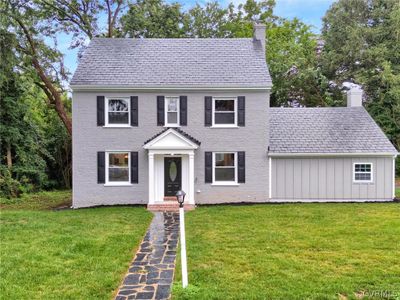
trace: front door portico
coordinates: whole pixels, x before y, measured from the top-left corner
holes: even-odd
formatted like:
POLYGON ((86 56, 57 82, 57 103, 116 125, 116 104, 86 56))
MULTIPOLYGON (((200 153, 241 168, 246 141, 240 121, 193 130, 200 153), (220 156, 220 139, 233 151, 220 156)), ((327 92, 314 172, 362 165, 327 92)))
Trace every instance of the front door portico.
POLYGON ((174 196, 177 190, 181 189, 186 192, 186 197, 185 202, 194 205, 194 162, 195 150, 199 147, 200 143, 180 130, 171 128, 164 131, 146 143, 143 147, 148 150, 149 186, 149 205, 163 203, 165 197, 169 197, 174 196))

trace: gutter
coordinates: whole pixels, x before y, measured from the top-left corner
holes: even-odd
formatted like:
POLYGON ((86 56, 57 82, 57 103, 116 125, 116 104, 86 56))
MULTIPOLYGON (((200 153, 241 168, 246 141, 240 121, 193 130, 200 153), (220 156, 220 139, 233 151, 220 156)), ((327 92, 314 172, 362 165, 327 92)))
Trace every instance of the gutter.
POLYGON ((376 156, 393 157, 397 157, 398 153, 394 152, 382 152, 370 153, 362 152, 356 153, 358 152, 346 153, 284 153, 272 152, 268 152, 268 156, 271 157, 339 157, 337 156, 341 157, 368 156, 376 156))
POLYGON ((116 91, 156 91, 169 90, 192 91, 198 91, 219 90, 223 91, 232 90, 238 91, 236 90, 248 91, 246 90, 255 91, 270 91, 272 87, 272 82, 271 85, 258 87, 231 87, 227 86, 223 87, 195 86, 142 86, 122 85, 118 86, 114 85, 70 85, 70 88, 74 91, 116 91))

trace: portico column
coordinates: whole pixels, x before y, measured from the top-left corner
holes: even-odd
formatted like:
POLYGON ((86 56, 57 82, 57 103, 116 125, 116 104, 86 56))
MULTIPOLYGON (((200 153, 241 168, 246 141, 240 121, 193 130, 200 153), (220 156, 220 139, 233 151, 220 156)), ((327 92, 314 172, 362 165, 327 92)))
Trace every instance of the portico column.
POLYGON ((194 153, 189 153, 189 203, 191 204, 195 204, 194 201, 194 153))
POLYGON ((152 151, 150 149, 148 156, 149 167, 148 172, 149 170, 149 204, 154 204, 155 199, 155 195, 154 178, 155 177, 154 174, 154 153, 150 152, 152 151))

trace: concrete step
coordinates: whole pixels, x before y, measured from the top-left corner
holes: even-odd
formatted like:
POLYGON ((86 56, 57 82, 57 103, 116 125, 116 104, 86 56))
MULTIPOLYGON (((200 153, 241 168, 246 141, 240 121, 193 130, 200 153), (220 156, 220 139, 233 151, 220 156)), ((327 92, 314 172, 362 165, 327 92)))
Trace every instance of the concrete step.
MULTIPOLYGON (((176 202, 163 202, 161 203, 148 204, 146 208, 150 211, 159 212, 167 212, 165 211, 172 212, 178 212, 179 210, 179 204, 176 202)), ((189 204, 184 204, 184 210, 186 211, 193 210, 195 209, 195 205, 189 204)))

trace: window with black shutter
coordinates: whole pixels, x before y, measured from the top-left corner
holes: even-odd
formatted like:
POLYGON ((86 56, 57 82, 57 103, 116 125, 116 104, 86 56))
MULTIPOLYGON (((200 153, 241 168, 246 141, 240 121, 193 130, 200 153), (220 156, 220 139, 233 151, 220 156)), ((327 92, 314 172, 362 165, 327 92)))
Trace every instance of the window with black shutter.
POLYGON ((105 97, 103 96, 97 96, 97 126, 104 126, 105 124, 105 97))
POLYGON ((205 99, 205 126, 212 126, 212 97, 210 96, 206 96, 205 99))
POLYGON ((245 152, 243 151, 241 151, 237 153, 238 159, 238 183, 245 183, 245 152))
POLYGON ((165 97, 163 96, 157 96, 157 126, 164 126, 165 123, 164 116, 165 97))
POLYGON ((131 126, 138 126, 138 106, 138 96, 131 96, 130 99, 131 120, 131 126))
POLYGON ((237 100, 238 100, 238 106, 237 104, 238 110, 238 126, 245 126, 245 97, 243 96, 239 96, 237 100))
POLYGON ((208 183, 212 183, 213 181, 213 177, 212 175, 213 171, 212 162, 213 161, 212 154, 213 156, 212 152, 205 152, 205 182, 208 183))
POLYGON ((97 179, 98 183, 105 183, 105 152, 97 152, 97 168, 98 170, 97 175, 97 179))
POLYGON ((131 183, 138 183, 139 179, 138 177, 139 175, 139 169, 138 171, 139 165, 138 156, 138 152, 131 152, 131 158, 130 156, 131 162, 131 183))
POLYGON ((179 104, 180 112, 180 125, 183 126, 187 126, 187 96, 180 96, 180 106, 179 104))

